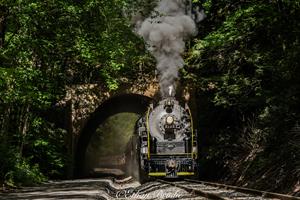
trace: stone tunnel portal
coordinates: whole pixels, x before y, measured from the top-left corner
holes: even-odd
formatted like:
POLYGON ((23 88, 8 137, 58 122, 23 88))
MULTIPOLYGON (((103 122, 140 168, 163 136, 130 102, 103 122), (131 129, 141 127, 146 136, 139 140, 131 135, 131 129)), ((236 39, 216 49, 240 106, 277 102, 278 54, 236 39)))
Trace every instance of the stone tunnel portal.
MULTIPOLYGON (((134 117, 144 114, 146 111, 148 106, 152 99, 149 97, 137 94, 125 94, 110 98, 101 104, 90 117, 80 134, 77 144, 74 161, 74 173, 75 177, 83 177, 90 176, 87 170, 87 166, 91 164, 91 156, 86 156, 92 153, 86 154, 91 148, 91 141, 95 147, 95 141, 96 135, 99 131, 99 126, 101 130, 101 125, 114 116, 119 115, 113 119, 114 121, 128 117, 133 116, 128 122, 132 124, 134 117), (118 114, 123 113, 122 116, 118 114), (135 116, 132 114, 136 114, 135 116)), ((102 126, 102 130, 104 129, 108 130, 106 126, 102 126)), ((103 136, 104 136, 110 133, 104 133, 103 136)), ((114 138, 117 140, 120 138, 114 138)), ((124 124, 124 120, 122 123, 124 124)))

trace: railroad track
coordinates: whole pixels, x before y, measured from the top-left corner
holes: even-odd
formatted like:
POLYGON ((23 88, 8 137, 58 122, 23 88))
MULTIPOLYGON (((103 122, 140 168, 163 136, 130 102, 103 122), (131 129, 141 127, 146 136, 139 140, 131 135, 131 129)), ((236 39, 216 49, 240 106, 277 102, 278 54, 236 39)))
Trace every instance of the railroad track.
POLYGON ((113 199, 124 200, 130 199, 139 200, 191 200, 223 199, 230 200, 268 200, 266 199, 300 200, 300 197, 296 197, 285 195, 242 188, 238 187, 187 179, 179 181, 153 180, 141 185, 140 183, 129 177, 122 180, 108 177, 104 179, 88 179, 59 181, 55 181, 43 184, 38 187, 31 187, 0 194, 0 199, 6 200, 23 199, 83 199, 109 200, 113 199))
POLYGON ((133 199, 137 200, 141 199, 145 200, 149 199, 150 200, 157 199, 161 200, 166 199, 182 199, 186 197, 192 197, 191 193, 190 195, 186 190, 180 188, 174 187, 168 184, 160 182, 161 181, 151 181, 137 187, 132 187, 121 189, 117 189, 108 184, 102 185, 98 185, 103 188, 106 195, 100 196, 99 195, 97 199, 102 200, 107 199, 105 200, 112 199, 133 199))
POLYGON ((183 189, 196 196, 206 197, 206 199, 223 200, 266 200, 300 200, 300 197, 296 197, 288 195, 281 194, 268 192, 245 188, 235 186, 231 186, 222 184, 194 180, 188 179, 184 179, 186 180, 174 182, 162 180, 157 180, 163 184, 168 184, 175 187, 183 189))
MULTIPOLYGON (((300 197, 296 197, 292 196, 274 193, 256 190, 221 184, 201 181, 196 180, 186 179, 179 181, 169 181, 157 179, 157 180, 145 183, 145 184, 135 187, 131 187, 124 189, 116 188, 111 185, 106 184, 102 185, 103 191, 107 194, 106 198, 97 198, 100 199, 137 199, 150 200, 157 199, 161 200, 168 199, 178 199, 201 200, 209 199, 216 200, 300 200, 300 197)), ((130 182, 130 179, 125 182, 130 182)))

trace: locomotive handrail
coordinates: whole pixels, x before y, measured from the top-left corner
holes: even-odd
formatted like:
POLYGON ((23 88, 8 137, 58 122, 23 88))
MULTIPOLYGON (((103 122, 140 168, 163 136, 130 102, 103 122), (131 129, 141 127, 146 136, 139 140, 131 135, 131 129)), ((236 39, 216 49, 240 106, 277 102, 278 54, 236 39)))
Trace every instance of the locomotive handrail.
POLYGON ((149 105, 146 116, 146 122, 147 136, 147 142, 148 150, 148 154, 147 156, 149 160, 150 158, 150 134, 149 121, 149 117, 150 109, 151 109, 149 105))
POLYGON ((194 154, 196 155, 196 159, 197 158, 197 154, 196 153, 195 154, 193 150, 194 142, 194 132, 193 119, 190 108, 188 106, 187 109, 191 119, 191 125, 192 139, 192 158, 194 154))

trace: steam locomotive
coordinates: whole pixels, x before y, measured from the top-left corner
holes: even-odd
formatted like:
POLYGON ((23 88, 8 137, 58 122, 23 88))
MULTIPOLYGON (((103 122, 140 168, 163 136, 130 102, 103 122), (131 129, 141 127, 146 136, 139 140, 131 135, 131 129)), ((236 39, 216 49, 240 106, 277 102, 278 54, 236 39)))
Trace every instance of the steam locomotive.
POLYGON ((126 158, 127 163, 131 163, 128 166, 128 170, 131 175, 142 180, 148 179, 150 177, 158 177, 175 178, 189 176, 195 176, 198 170, 197 163, 197 141, 196 134, 193 129, 193 124, 191 112, 187 104, 182 107, 174 97, 168 97, 158 102, 156 105, 150 104, 147 112, 136 122, 136 132, 131 141, 129 151, 126 158))

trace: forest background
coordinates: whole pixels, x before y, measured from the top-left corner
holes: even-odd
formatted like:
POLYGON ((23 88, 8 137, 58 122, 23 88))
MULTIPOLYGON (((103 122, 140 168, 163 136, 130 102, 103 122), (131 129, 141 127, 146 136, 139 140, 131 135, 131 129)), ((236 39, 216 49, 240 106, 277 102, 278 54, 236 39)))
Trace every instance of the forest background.
MULTIPOLYGON (((198 35, 188 43, 185 55, 186 66, 181 71, 181 84, 187 85, 194 90, 197 107, 197 124, 199 133, 203 133, 202 144, 202 158, 200 162, 202 169, 202 178, 262 189, 299 194, 300 166, 300 133, 298 125, 300 110, 300 68, 299 64, 300 50, 299 40, 300 32, 300 0, 239 0, 235 1, 221 0, 194 0, 194 4, 204 9, 206 18, 197 25, 199 30, 198 35)), ((67 86, 78 84, 86 84, 97 83, 112 91, 118 89, 124 79, 134 82, 141 66, 145 73, 154 73, 154 60, 145 49, 143 40, 133 33, 129 15, 141 9, 143 14, 147 15, 153 7, 153 1, 113 0, 108 1, 92 0, 40 0, 1 0, 0 5, 0 166, 0 179, 2 183, 12 186, 38 183, 49 179, 66 177, 66 166, 70 160, 65 154, 65 143, 66 131, 60 123, 49 120, 49 113, 60 112, 62 108, 56 108, 56 103, 65 96, 67 86)))

